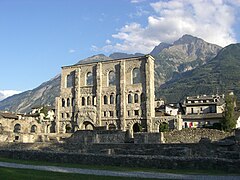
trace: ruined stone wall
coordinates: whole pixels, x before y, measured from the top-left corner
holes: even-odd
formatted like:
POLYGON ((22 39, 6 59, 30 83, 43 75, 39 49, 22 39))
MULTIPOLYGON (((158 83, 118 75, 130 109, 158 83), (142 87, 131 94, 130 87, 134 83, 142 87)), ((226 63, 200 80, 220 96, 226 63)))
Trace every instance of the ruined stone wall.
POLYGON ((80 164, 117 166, 132 167, 157 168, 155 169, 181 169, 190 170, 194 169, 207 170, 222 170, 228 172, 240 172, 240 165, 239 167, 240 160, 231 160, 219 158, 214 158, 192 157, 173 157, 153 156, 131 155, 120 155, 114 156, 95 154, 87 154, 65 153, 57 153, 51 152, 51 153, 40 151, 29 151, 7 150, 0 150, 0 156, 3 157, 15 159, 31 160, 42 161, 54 162, 65 163, 73 163, 80 164))
POLYGON ((196 128, 198 129, 192 128, 187 128, 185 129, 180 130, 182 131, 175 130, 163 133, 165 143, 197 143, 203 138, 207 138, 212 141, 218 141, 228 137, 234 135, 234 133, 221 131, 212 129, 196 128))

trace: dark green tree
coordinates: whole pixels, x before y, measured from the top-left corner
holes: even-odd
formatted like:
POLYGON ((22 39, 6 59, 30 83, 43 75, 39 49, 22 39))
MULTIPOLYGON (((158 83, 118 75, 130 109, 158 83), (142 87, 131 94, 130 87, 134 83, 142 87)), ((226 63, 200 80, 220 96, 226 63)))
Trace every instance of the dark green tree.
POLYGON ((234 116, 234 110, 236 99, 237 98, 233 95, 227 95, 225 98, 225 106, 224 117, 221 123, 222 127, 223 130, 226 131, 230 131, 235 128, 236 124, 236 120, 234 116))

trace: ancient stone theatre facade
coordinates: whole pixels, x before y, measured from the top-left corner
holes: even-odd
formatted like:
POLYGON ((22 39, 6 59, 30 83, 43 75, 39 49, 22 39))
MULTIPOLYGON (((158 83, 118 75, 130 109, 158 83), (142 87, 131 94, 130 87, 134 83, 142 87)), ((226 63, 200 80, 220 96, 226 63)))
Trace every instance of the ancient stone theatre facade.
POLYGON ((140 127, 142 131, 152 132, 152 122, 155 116, 154 101, 154 58, 150 55, 146 55, 144 56, 111 60, 89 63, 83 63, 75 65, 62 67, 61 80, 60 97, 56 97, 56 129, 57 133, 73 132, 77 130, 91 129, 104 127, 110 129, 138 131, 140 127))

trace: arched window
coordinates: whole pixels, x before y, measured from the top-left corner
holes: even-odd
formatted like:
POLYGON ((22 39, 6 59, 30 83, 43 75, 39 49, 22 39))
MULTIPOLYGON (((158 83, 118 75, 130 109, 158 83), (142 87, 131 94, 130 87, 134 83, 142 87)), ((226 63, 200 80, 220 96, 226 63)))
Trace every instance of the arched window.
POLYGON ((71 106, 70 105, 70 100, 71 99, 67 98, 67 107, 71 106))
POLYGON ((65 107, 65 100, 66 99, 62 98, 62 107, 65 107))
POLYGON ((114 95, 112 93, 110 96, 110 104, 114 104, 114 95))
POLYGON ((115 72, 111 71, 110 71, 108 75, 108 85, 111 86, 116 85, 116 79, 115 72))
POLYGON ((135 94, 134 97, 134 103, 139 103, 139 98, 138 94, 135 94))
POLYGON ((20 124, 16 124, 14 127, 14 133, 19 133, 21 130, 21 125, 20 124))
POLYGON ((93 96, 92 99, 92 105, 96 105, 96 96, 93 96))
POLYGON ((32 125, 31 128, 30 132, 32 133, 36 133, 37 131, 37 126, 36 125, 32 125))
POLYGON ((140 69, 138 68, 134 68, 132 72, 132 84, 136 84, 141 82, 140 73, 140 69))
POLYGON ((108 98, 105 94, 104 99, 104 104, 108 104, 108 98))
POLYGON ((85 97, 82 97, 82 106, 85 106, 85 97))
POLYGON ((128 103, 132 103, 132 95, 130 94, 128 94, 128 103))
POLYGON ((71 73, 67 75, 66 80, 66 87, 69 88, 73 87, 74 86, 74 82, 75 74, 76 73, 72 72, 71 73))
POLYGON ((91 72, 88 72, 86 75, 86 85, 93 85, 93 76, 91 72))
POLYGON ((91 105, 91 99, 89 95, 87 98, 87 105, 91 105))

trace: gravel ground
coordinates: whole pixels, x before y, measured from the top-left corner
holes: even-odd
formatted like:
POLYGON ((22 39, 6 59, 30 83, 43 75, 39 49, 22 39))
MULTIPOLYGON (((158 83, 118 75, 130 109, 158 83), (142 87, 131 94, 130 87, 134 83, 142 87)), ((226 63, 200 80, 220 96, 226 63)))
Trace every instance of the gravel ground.
POLYGON ((203 175, 191 175, 177 174, 165 173, 145 172, 133 172, 135 171, 127 172, 116 171, 100 170, 86 169, 76 168, 72 168, 53 166, 48 166, 28 165, 14 163, 0 162, 0 167, 16 168, 23 169, 29 169, 45 171, 59 172, 66 173, 88 174, 93 175, 114 176, 127 177, 148 178, 165 179, 181 179, 202 180, 240 180, 240 176, 226 176, 228 175, 223 176, 203 175))

